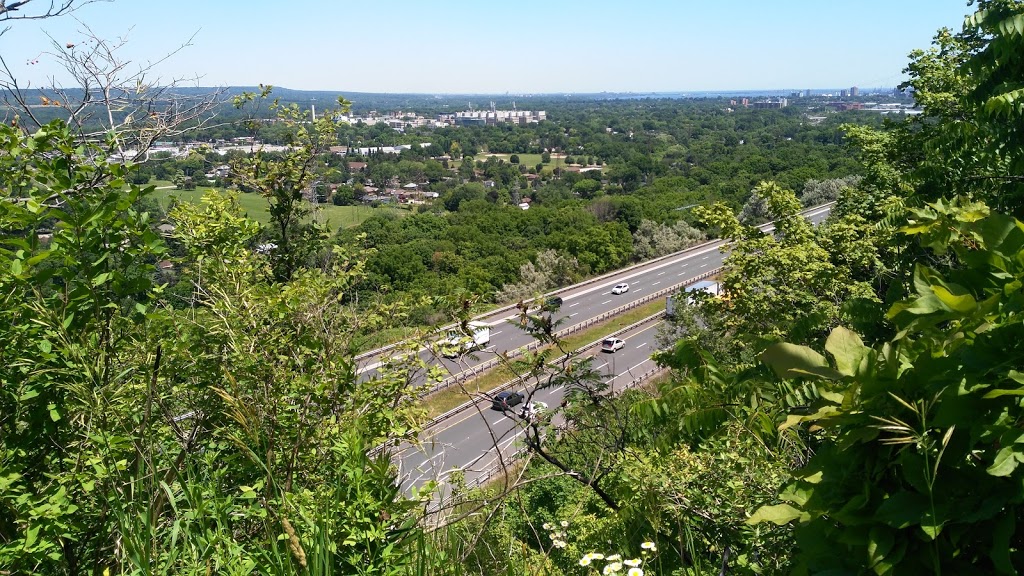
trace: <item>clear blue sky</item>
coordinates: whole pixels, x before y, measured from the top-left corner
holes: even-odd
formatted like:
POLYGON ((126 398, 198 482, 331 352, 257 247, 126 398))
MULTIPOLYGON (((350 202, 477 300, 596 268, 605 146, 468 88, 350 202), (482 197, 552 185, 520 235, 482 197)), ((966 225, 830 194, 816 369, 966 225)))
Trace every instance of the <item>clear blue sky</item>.
MULTIPOLYGON (((780 89, 888 86, 900 83, 910 49, 927 47, 939 27, 959 29, 968 10, 965 0, 717 0, 634 0, 630 1, 522 0, 514 2, 487 0, 279 0, 118 0, 84 6, 75 16, 105 39, 129 35, 121 56, 138 63, 156 59, 196 34, 192 44, 159 68, 161 78, 201 75, 203 86, 271 84, 288 88, 370 92, 503 93, 780 89)), ((80 41, 78 21, 65 17, 53 20, 15 23, 0 39, 0 52, 15 75, 36 85, 49 85, 48 77, 58 73, 47 51, 46 30, 60 43, 80 41)))

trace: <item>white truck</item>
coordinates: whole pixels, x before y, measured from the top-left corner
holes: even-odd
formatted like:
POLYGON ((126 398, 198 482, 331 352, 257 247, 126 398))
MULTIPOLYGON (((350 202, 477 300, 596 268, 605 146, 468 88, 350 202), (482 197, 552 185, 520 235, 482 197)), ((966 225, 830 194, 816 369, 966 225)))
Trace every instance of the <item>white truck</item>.
POLYGON ((450 330, 442 344, 443 354, 447 357, 456 357, 462 353, 476 349, 481 349, 489 344, 490 334, 490 326, 483 322, 474 321, 467 324, 469 330, 472 335, 471 340, 459 329, 450 330))
MULTIPOLYGON (((706 280, 695 283, 684 288, 683 294, 699 291, 703 291, 718 297, 721 293, 721 288, 719 282, 706 280)), ((666 316, 672 317, 675 313, 676 303, 671 295, 666 298, 666 316)), ((692 303, 692 298, 688 295, 686 295, 687 303, 692 303)))

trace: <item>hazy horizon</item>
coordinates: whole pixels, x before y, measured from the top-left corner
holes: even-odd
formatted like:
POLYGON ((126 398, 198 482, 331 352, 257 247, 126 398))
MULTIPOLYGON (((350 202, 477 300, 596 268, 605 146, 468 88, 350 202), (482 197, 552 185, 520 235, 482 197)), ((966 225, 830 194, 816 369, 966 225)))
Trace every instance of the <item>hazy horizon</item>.
POLYGON ((724 9, 704 3, 641 0, 626 6, 608 2, 549 3, 527 0, 511 6, 477 5, 467 0, 434 1, 392 0, 360 4, 299 0, 289 3, 182 0, 170 6, 131 0, 87 4, 72 17, 11 23, 11 29, 0 37, 0 52, 15 78, 34 87, 49 85, 52 80, 71 86, 49 53, 51 40, 61 46, 84 41, 77 31, 87 24, 100 38, 112 40, 128 34, 121 58, 137 63, 157 61, 196 34, 191 44, 158 67, 156 73, 165 79, 198 77, 202 86, 253 86, 261 83, 301 90, 395 94, 531 94, 670 93, 823 90, 893 86, 901 83, 909 51, 928 46, 939 27, 959 28, 968 10, 965 0, 907 0, 897 3, 867 0, 856 5, 787 0, 770 3, 736 0, 724 9))

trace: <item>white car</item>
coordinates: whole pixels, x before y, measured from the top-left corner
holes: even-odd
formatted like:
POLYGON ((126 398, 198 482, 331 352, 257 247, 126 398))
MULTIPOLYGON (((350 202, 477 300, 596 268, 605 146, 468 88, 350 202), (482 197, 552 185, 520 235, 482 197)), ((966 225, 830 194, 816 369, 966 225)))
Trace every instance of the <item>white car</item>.
POLYGON ((629 288, 628 283, 619 283, 612 288, 611 293, 616 295, 621 294, 628 292, 629 288))
POLYGON ((625 343, 622 339, 610 337, 603 340, 601 344, 601 348, 603 352, 611 352, 613 353, 618 350, 623 348, 625 343))
POLYGON ((548 406, 545 402, 539 401, 534 401, 529 403, 529 405, 523 408, 521 412, 521 417, 525 419, 534 420, 547 410, 548 406))

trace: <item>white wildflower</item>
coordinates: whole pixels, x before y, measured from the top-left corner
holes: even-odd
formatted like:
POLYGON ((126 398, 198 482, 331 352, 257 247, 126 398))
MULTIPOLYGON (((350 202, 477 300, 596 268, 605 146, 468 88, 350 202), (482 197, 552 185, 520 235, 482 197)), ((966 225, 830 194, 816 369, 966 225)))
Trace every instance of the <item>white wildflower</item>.
POLYGON ((622 562, 613 562, 613 563, 606 565, 602 573, 606 575, 619 572, 622 568, 622 562))
POLYGON ((633 567, 628 570, 627 575, 628 576, 644 576, 644 572, 641 568, 635 567, 633 567))
POLYGON ((617 561, 621 560, 621 555, 617 554, 615 554, 607 557, 606 559, 611 562, 617 561))
POLYGON ((642 564, 642 560, 638 559, 628 559, 623 561, 623 563, 627 566, 633 567, 637 567, 641 565, 642 564))
POLYGON ((640 547, 644 550, 652 551, 652 552, 657 550, 655 543, 653 542, 647 541, 649 542, 643 542, 640 547))
POLYGON ((579 565, 583 567, 586 567, 590 565, 591 561, 590 555, 589 554, 582 557, 579 561, 579 565))

